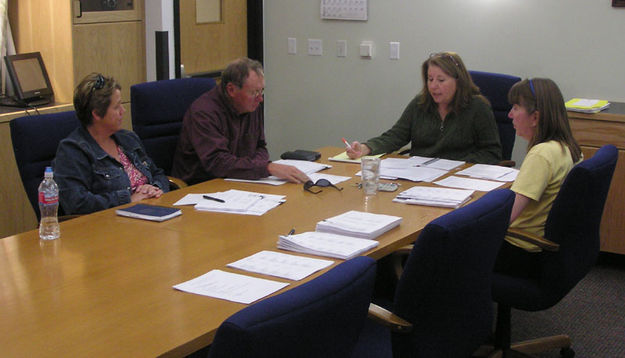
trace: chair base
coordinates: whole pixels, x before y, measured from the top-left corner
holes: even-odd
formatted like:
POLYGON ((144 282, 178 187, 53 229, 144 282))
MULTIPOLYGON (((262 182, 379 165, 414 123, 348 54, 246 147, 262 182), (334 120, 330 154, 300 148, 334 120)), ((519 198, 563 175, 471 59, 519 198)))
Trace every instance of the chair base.
POLYGON ((549 350, 560 349, 560 353, 563 358, 573 358, 575 354, 571 346, 571 340, 569 336, 565 335, 558 335, 554 336, 540 338, 519 342, 511 345, 509 349, 498 348, 496 349, 491 346, 482 346, 474 353, 474 357, 502 358, 526 358, 533 357, 533 354, 541 353, 549 350))

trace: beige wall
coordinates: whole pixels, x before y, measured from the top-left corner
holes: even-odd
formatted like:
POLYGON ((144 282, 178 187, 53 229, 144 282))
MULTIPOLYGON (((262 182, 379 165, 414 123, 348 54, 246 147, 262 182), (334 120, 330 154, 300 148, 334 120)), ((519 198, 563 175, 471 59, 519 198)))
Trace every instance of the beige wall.
MULTIPOLYGON (((281 152, 298 148, 314 148, 327 145, 340 145, 342 135, 351 140, 361 140, 377 135, 392 125, 421 86, 419 67, 428 54, 444 50, 456 50, 470 69, 514 74, 523 77, 550 77, 558 83, 566 97, 603 98, 614 101, 624 101, 625 57, 625 8, 612 8, 610 0, 589 1, 585 0, 552 1, 530 0, 450 0, 428 1, 386 0, 368 2, 369 20, 365 22, 320 20, 319 1, 272 0, 264 2, 265 21, 266 129, 271 156, 276 159, 281 152), (306 42, 308 38, 323 39, 323 56, 306 56, 306 42), (363 40, 374 41, 374 56, 371 60, 359 58, 357 45, 363 40), (388 59, 390 41, 400 41, 400 60, 388 59), (336 40, 347 40, 348 54, 346 58, 336 57, 336 40), (296 37, 298 54, 287 54, 287 37, 296 37)), ((515 146, 516 159, 523 155, 525 144, 515 146)))

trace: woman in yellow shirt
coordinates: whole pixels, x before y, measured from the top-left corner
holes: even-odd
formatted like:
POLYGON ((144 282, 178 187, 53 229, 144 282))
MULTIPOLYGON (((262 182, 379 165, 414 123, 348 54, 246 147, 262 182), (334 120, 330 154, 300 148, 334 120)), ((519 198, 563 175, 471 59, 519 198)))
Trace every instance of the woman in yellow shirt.
MULTIPOLYGON (((523 162, 517 177, 511 188, 516 194, 510 220, 510 227, 524 230, 540 236, 544 236, 544 226, 553 202, 559 191, 562 183, 573 166, 582 159, 581 149, 571 132, 562 94, 557 86, 551 79, 535 78, 521 81, 515 84, 508 93, 508 100, 513 106, 509 113, 517 134, 528 141, 528 152, 523 162)), ((539 247, 507 236, 502 246, 496 264, 495 271, 511 272, 531 276, 534 264, 540 255, 535 253, 542 251, 539 247)))

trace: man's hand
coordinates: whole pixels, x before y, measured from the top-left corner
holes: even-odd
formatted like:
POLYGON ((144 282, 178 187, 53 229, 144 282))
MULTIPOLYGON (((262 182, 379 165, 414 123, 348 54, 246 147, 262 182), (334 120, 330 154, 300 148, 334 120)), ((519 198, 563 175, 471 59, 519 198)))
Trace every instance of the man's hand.
POLYGON ((267 168, 270 174, 279 178, 288 180, 289 182, 298 183, 303 183, 309 180, 308 176, 295 167, 293 166, 279 164, 273 163, 269 163, 267 168))
POLYGON ((354 159, 360 158, 360 157, 368 155, 371 151, 371 150, 367 145, 359 143, 358 141, 354 141, 349 148, 346 149, 346 154, 347 154, 349 158, 354 159))

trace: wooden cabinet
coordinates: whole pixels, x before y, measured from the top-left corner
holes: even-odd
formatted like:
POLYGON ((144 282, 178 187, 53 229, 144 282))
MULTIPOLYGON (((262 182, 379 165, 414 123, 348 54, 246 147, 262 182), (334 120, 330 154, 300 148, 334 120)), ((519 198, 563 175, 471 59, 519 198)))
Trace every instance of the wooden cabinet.
MULTIPOLYGON (((145 51, 144 0, 134 0, 134 11, 115 12, 101 11, 85 14, 77 20, 74 13, 76 8, 74 0, 8 0, 8 14, 17 52, 22 53, 39 51, 42 55, 55 93, 55 101, 61 105, 54 108, 61 110, 72 110, 73 88, 90 72, 100 72, 108 76, 112 76, 122 85, 122 98, 127 110, 123 120, 123 127, 131 130, 129 88, 134 84, 146 81, 145 51)), ((36 228, 37 224, 34 213, 27 199, 15 163, 7 120, 27 114, 16 110, 16 113, 0 116, 0 171, 4 174, 3 185, 0 189, 0 211, 11 214, 0 220, 0 238, 9 235, 36 228)))
POLYGON ((573 112, 568 112, 570 122, 573 133, 582 148, 585 158, 590 158, 602 145, 613 144, 618 148, 619 155, 617 165, 613 177, 606 204, 604 209, 601 226, 601 251, 621 254, 625 254, 625 180, 625 124, 625 103, 612 103, 609 109, 596 114, 585 114, 573 112))

